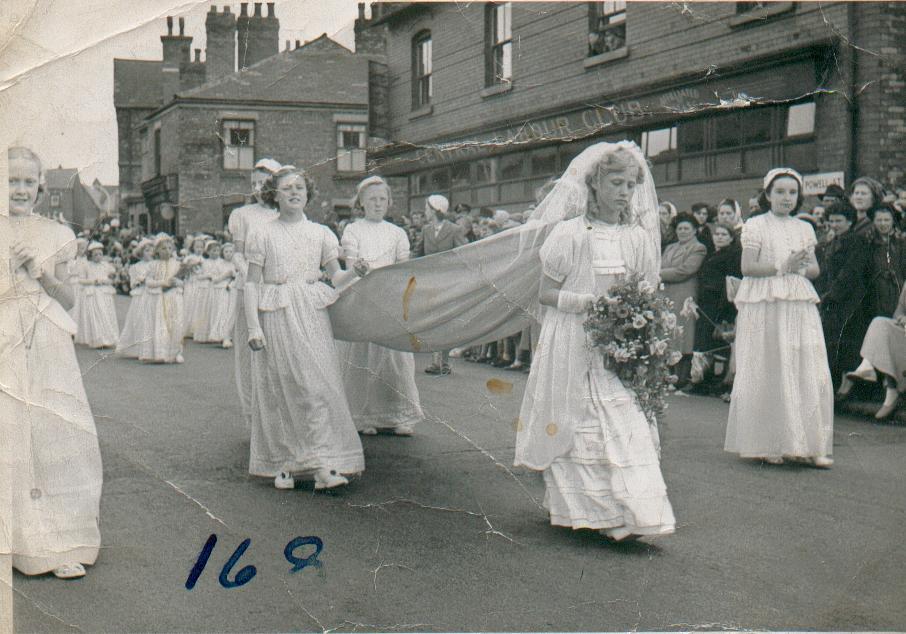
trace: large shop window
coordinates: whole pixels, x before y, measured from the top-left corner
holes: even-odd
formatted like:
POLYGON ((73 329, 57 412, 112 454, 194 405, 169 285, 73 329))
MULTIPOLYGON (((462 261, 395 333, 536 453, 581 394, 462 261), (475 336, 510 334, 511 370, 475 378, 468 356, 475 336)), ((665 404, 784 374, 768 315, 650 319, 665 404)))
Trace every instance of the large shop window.
POLYGON ((814 139, 815 123, 815 102, 807 102, 788 106, 775 106, 747 109, 680 121, 672 125, 643 131, 641 137, 641 147, 651 162, 654 178, 658 184, 759 177, 776 165, 789 165, 803 172, 816 171, 817 159, 814 139))
POLYGON ((254 121, 232 120, 223 120, 222 126, 223 130, 222 136, 223 146, 223 168, 227 170, 251 170, 254 165, 254 131, 255 125, 254 121))
POLYGON ((486 8, 487 49, 486 54, 486 86, 494 86, 511 82, 513 77, 512 68, 513 47, 512 36, 512 3, 507 2, 498 4, 489 4, 486 8))
POLYGON ((431 103, 433 94, 432 71, 432 40, 430 31, 422 31, 413 38, 412 53, 412 109, 417 110, 428 107, 431 103))
POLYGON ((337 172, 364 172, 366 165, 366 124, 337 123, 337 172))
POLYGON ((626 2, 609 0, 602 2, 589 2, 589 17, 588 56, 592 57, 625 48, 626 44, 626 2))

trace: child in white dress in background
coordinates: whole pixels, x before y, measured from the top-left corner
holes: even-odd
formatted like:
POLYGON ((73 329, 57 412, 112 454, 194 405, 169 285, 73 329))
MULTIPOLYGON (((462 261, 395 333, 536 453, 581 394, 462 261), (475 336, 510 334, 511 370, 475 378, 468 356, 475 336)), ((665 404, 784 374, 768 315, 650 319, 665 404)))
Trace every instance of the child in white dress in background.
POLYGON ((208 236, 201 234, 191 238, 187 238, 188 256, 193 256, 197 260, 202 260, 198 264, 191 267, 186 273, 183 288, 184 333, 185 337, 193 337, 198 324, 195 318, 196 313, 195 308, 199 285, 199 278, 201 274, 206 242, 210 239, 208 236))
POLYGON ((125 357, 138 358, 141 342, 151 337, 149 297, 145 283, 147 278, 151 271, 154 252, 154 244, 153 240, 146 238, 141 240, 135 248, 133 254, 140 260, 129 267, 130 291, 130 304, 115 352, 125 357))
POLYGON ((174 256, 175 246, 172 238, 165 234, 159 234, 155 240, 155 257, 146 280, 150 337, 140 343, 139 359, 146 362, 157 363, 183 363, 183 342, 184 325, 182 276, 187 273, 174 256))
POLYGON ((200 282, 195 307, 198 325, 194 335, 194 341, 201 343, 223 343, 231 334, 225 331, 225 326, 229 318, 230 304, 229 285, 236 275, 235 265, 221 257, 221 247, 218 241, 209 241, 206 247, 206 259, 198 278, 200 282))
POLYGON ((116 273, 112 264, 104 260, 103 245, 99 242, 92 242, 87 247, 88 261, 80 269, 79 281, 82 287, 81 304, 78 313, 76 343, 93 348, 103 348, 114 347, 117 343, 119 332, 114 302, 115 290, 113 282, 116 273))

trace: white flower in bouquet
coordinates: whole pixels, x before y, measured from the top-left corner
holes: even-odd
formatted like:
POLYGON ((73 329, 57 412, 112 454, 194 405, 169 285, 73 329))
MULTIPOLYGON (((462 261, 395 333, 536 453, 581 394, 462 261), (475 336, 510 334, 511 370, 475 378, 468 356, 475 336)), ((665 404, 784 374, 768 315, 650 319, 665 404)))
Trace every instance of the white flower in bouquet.
POLYGON ((640 293, 645 294, 655 294, 655 289, 654 285, 647 280, 641 280, 638 284, 638 289, 640 293))
POLYGON ((650 350, 651 354, 660 356, 665 354, 668 349, 668 342, 664 340, 659 339, 651 342, 650 346, 650 350))
POLYGON ((615 361, 619 363, 624 363, 629 360, 633 356, 625 349, 621 347, 614 352, 613 356, 615 361))
POLYGON ((636 314, 633 318, 632 322, 632 326, 637 329, 642 329, 647 325, 647 321, 644 316, 640 314, 636 314))
POLYGON ((645 310, 642 314, 645 319, 649 321, 654 321, 655 317, 655 315, 653 311, 649 310, 645 310))
POLYGON ((677 318, 674 312, 667 312, 664 318, 664 323, 667 329, 671 330, 677 328, 677 318))
POLYGON ((692 297, 688 297, 684 302, 680 315, 685 318, 694 318, 696 315, 698 310, 698 306, 692 297))
POLYGON ((678 351, 672 351, 668 361, 668 365, 674 365, 678 363, 682 358, 682 353, 678 351))

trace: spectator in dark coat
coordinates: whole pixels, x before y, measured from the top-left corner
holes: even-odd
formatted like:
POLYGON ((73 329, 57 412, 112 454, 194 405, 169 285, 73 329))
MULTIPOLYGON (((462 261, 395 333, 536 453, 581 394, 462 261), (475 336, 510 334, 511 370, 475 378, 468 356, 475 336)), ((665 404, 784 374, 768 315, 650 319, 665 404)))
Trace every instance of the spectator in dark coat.
POLYGON ((906 241, 896 235, 896 211, 887 205, 880 205, 867 212, 873 223, 873 229, 868 236, 870 243, 869 266, 870 276, 867 301, 864 306, 868 320, 878 316, 889 317, 897 307, 906 276, 906 241))
POLYGON ((824 250, 821 266, 821 274, 817 288, 821 297, 821 314, 828 355, 828 360, 835 389, 839 387, 843 373, 858 365, 860 347, 868 326, 864 314, 863 307, 867 294, 869 273, 868 242, 864 237, 852 232, 856 212, 848 202, 840 201, 832 204, 826 209, 829 222, 836 236, 824 250))
POLYGON ((735 323, 736 307, 727 297, 726 286, 726 276, 742 279, 741 264, 741 249, 735 234, 730 228, 723 225, 716 225, 712 234, 715 244, 715 251, 706 257, 698 273, 697 303, 700 313, 696 325, 694 351, 699 352, 708 352, 727 346, 726 342, 714 338, 715 327, 723 322, 730 324, 735 323))

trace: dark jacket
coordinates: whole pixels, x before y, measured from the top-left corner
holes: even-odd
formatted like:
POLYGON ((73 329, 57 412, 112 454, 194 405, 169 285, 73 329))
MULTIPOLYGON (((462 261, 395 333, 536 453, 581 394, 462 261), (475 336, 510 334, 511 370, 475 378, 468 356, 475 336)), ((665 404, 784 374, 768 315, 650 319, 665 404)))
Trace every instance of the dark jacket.
POLYGON ((462 228, 455 224, 448 221, 443 221, 439 233, 436 233, 434 225, 429 223, 424 226, 422 230, 422 242, 420 255, 429 255, 453 249, 454 248, 468 243, 463 234, 462 228))
POLYGON ((715 325, 722 322, 733 323, 736 317, 736 306, 728 300, 726 292, 726 276, 742 278, 741 265, 741 249, 737 241, 729 246, 714 252, 705 259, 698 273, 699 280, 697 302, 702 315, 696 323, 695 350, 705 352, 726 346, 724 342, 717 341, 713 337, 715 325))
POLYGON ((906 240, 892 236, 882 236, 873 230, 869 235, 870 241, 868 295, 864 306, 867 316, 871 318, 879 316, 890 317, 896 308, 906 277, 906 240))

